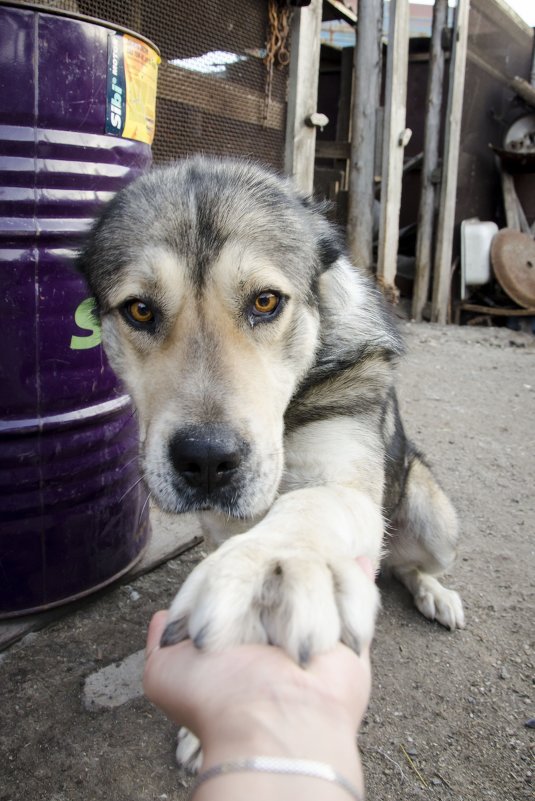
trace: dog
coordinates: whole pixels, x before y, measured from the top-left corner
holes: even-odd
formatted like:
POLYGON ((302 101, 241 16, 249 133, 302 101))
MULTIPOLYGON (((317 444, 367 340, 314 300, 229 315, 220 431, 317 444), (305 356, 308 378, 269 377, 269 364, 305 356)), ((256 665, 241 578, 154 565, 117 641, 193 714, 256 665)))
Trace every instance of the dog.
MULTIPOLYGON (((301 665, 340 640, 358 652, 371 639, 379 601, 377 589, 355 563, 355 556, 366 555, 377 570, 381 561, 409 590, 422 615, 451 629, 465 627, 460 595, 444 587, 436 577, 453 566, 458 536, 456 513, 421 454, 404 434, 394 386, 396 365, 403 352, 402 340, 379 290, 346 257, 339 233, 326 218, 322 205, 300 194, 288 180, 249 162, 198 157, 153 170, 117 194, 96 224, 78 263, 95 298, 107 357, 133 398, 139 421, 143 471, 153 499, 167 512, 201 512, 209 544, 216 548, 189 576, 171 605, 162 646, 190 637, 199 648, 218 649, 241 643, 276 643, 301 665)), ((196 745, 184 737, 178 753, 181 762, 191 761, 196 745)))

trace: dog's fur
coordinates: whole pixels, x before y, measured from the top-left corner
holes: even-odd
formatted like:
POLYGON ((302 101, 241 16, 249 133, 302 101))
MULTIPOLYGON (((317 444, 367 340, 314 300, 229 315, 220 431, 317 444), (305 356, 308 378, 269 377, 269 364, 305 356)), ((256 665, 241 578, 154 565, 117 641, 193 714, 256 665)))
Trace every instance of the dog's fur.
POLYGON ((172 604, 164 644, 191 636, 199 646, 215 649, 242 642, 278 643, 301 663, 340 640, 357 650, 371 638, 378 601, 376 589, 355 563, 354 557, 366 554, 377 568, 381 560, 410 590, 420 612, 452 629, 465 625, 458 593, 445 589, 434 576, 452 567, 458 528, 454 511, 421 455, 405 437, 394 389, 394 368, 404 346, 378 291, 344 256, 338 235, 316 204, 298 194, 290 182, 246 162, 196 158, 151 172, 117 195, 95 227, 80 264, 97 301, 107 356, 134 399, 139 419, 144 472, 153 498, 166 511, 203 511, 212 542, 220 546, 192 572, 172 604), (225 479, 198 484, 191 476, 208 453, 225 479), (265 291, 281 298, 274 314, 257 314, 254 299, 265 291), (136 324, 127 311, 137 298, 155 315, 149 324, 136 324))

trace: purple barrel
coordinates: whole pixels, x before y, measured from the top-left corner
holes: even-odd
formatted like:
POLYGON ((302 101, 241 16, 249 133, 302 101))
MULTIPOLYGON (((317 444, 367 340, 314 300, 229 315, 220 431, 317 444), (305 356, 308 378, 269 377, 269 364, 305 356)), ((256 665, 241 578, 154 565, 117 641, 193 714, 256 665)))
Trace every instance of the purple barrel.
POLYGON ((74 261, 94 218, 112 195, 150 167, 150 144, 154 122, 154 94, 158 56, 153 45, 130 33, 113 29, 103 22, 26 6, 0 4, 0 343, 0 618, 51 607, 96 590, 126 572, 141 555, 149 536, 148 497, 139 472, 137 426, 130 400, 106 362, 88 290, 74 268, 74 261))

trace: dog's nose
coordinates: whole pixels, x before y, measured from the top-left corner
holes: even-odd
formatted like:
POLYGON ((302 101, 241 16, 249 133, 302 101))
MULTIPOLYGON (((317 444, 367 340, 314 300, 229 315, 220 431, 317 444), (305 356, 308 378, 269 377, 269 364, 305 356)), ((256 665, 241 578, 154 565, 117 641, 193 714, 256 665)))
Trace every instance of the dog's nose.
POLYGON ((170 459, 176 471, 190 487, 200 489, 207 493, 228 485, 234 478, 244 456, 244 445, 231 430, 223 426, 197 426, 176 432, 169 444, 170 459))

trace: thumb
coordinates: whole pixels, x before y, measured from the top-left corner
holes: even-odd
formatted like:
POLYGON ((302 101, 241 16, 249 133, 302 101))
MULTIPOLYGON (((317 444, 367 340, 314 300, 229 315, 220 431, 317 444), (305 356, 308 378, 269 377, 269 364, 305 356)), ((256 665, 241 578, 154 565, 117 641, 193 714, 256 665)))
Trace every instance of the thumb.
POLYGON ((147 640, 145 654, 146 660, 158 645, 159 645, 161 637, 165 627, 167 618, 167 610, 160 610, 154 614, 150 622, 147 634, 147 640))

